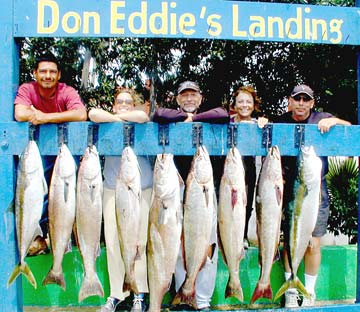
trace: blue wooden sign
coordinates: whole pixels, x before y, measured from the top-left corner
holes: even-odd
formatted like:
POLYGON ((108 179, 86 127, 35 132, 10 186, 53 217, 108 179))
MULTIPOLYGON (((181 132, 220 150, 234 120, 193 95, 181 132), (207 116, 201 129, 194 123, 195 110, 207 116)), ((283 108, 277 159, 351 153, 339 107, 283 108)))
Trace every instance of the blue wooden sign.
POLYGON ((328 44, 344 44, 359 45, 360 41, 359 13, 357 8, 339 8, 331 6, 283 4, 254 2, 216 0, 146 1, 142 0, 113 1, 85 0, 76 1, 68 0, 24 0, 14 2, 14 36, 19 37, 43 36, 58 37, 128 37, 177 38, 199 38, 245 40, 301 42, 328 44))

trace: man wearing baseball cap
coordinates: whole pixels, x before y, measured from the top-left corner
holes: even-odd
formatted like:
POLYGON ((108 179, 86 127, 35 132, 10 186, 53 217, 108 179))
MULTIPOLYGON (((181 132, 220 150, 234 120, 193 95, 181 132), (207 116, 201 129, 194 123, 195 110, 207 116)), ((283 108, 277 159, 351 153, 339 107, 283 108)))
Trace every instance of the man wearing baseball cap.
MULTIPOLYGON (((193 81, 184 81, 178 87, 176 99, 179 109, 159 108, 154 112, 153 121, 160 123, 186 122, 229 123, 229 115, 227 110, 222 107, 218 107, 205 111, 200 111, 203 99, 199 85, 193 81)), ((195 290, 196 288, 196 304, 188 302, 197 310, 209 309, 213 292, 215 288, 217 268, 218 251, 217 236, 217 222, 214 222, 208 252, 208 256, 203 267, 202 267, 197 276, 195 290)), ((174 157, 175 164, 183 180, 185 181, 191 167, 192 156, 186 156, 180 155, 174 157)), ((177 292, 184 282, 186 275, 186 271, 184 265, 183 253, 180 249, 175 271, 175 288, 177 292)), ((218 156, 211 156, 213 169, 214 180, 219 180, 220 173, 215 171, 221 169, 223 162, 218 156), (219 160, 222 163, 218 164, 219 160)), ((174 304, 180 304, 180 302, 174 302, 174 304)))
POLYGON ((183 81, 178 87, 176 100, 180 109, 158 108, 155 112, 153 118, 154 122, 162 123, 183 122, 196 122, 223 123, 229 123, 229 115, 226 109, 219 107, 203 112, 199 112, 203 99, 199 85, 195 82, 191 81, 183 81))
MULTIPOLYGON (((304 297, 301 306, 314 306, 316 297, 315 292, 315 287, 318 271, 320 267, 321 260, 320 239, 326 232, 329 213, 329 199, 325 176, 327 174, 328 164, 327 157, 321 157, 322 163, 321 200, 316 224, 312 236, 312 244, 308 246, 304 256, 305 270, 304 278, 305 282, 305 288, 310 295, 310 299, 304 297)), ((275 122, 286 123, 317 124, 319 131, 322 133, 328 132, 330 128, 336 125, 350 125, 350 122, 338 118, 327 112, 317 112, 313 111, 315 103, 314 94, 313 90, 307 85, 303 84, 294 87, 288 98, 288 111, 273 121, 275 122)), ((293 187, 297 172, 297 158, 292 156, 282 156, 282 162, 284 183, 283 210, 286 214, 289 208, 289 204, 294 198, 293 187)), ((290 288, 285 293, 285 307, 290 308, 299 306, 299 292, 294 288, 290 288)), ((286 251, 284 247, 284 256, 285 278, 287 281, 291 276, 291 272, 286 251)))

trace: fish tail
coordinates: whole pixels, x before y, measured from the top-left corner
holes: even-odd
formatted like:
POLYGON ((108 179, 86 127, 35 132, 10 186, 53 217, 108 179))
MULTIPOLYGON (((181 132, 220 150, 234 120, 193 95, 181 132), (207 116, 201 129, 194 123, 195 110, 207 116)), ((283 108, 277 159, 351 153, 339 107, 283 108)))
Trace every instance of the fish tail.
POLYGON ((8 280, 7 287, 9 287, 20 274, 23 274, 27 279, 32 286, 36 289, 37 287, 37 283, 32 272, 27 264, 25 262, 22 264, 18 264, 14 269, 8 280))
POLYGON ((123 292, 130 291, 136 293, 134 294, 139 294, 139 293, 136 281, 134 277, 132 278, 128 276, 130 275, 125 274, 125 277, 123 287, 123 292))
POLYGON ((266 298, 270 300, 272 300, 273 295, 272 290, 270 283, 269 283, 265 285, 258 282, 255 289, 251 299, 251 304, 252 304, 258 299, 262 298, 266 298))
POLYGON ((225 293, 225 298, 233 297, 237 298, 240 302, 242 302, 244 298, 243 295, 243 291, 240 282, 236 281, 235 283, 229 278, 226 288, 225 293))
POLYGON ((305 297, 310 298, 310 296, 305 287, 298 277, 297 276, 293 276, 285 282, 280 288, 277 293, 274 300, 276 301, 278 299, 285 293, 285 291, 289 289, 290 288, 295 288, 305 296, 305 297))
POLYGON ((85 275, 84 280, 80 289, 78 297, 78 302, 82 301, 86 298, 92 296, 98 296, 103 297, 104 295, 104 291, 101 283, 97 275, 95 274, 90 277, 87 275, 85 275))
POLYGON ((197 310, 198 309, 197 307, 196 296, 195 285, 192 286, 194 287, 189 288, 183 287, 185 286, 185 282, 183 285, 177 293, 174 298, 172 302, 173 305, 184 304, 190 305, 191 306, 195 309, 197 310))
POLYGON ((51 269, 47 275, 44 279, 42 283, 42 285, 55 284, 59 285, 63 290, 66 290, 66 284, 62 270, 60 273, 56 273, 51 269))

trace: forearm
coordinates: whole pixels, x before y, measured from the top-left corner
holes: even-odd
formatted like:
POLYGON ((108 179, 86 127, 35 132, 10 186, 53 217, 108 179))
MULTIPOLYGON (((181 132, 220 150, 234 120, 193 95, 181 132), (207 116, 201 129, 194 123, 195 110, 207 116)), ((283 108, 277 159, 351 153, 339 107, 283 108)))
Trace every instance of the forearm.
POLYGON ((111 113, 102 109, 94 108, 90 110, 88 115, 90 120, 97 123, 106 122, 117 122, 122 120, 118 116, 111 113))
POLYGON ((42 122, 40 123, 58 123, 69 122, 82 121, 86 121, 87 119, 87 114, 85 109, 79 109, 75 110, 71 110, 62 112, 48 113, 43 113, 42 122))
POLYGON ((118 114, 121 120, 131 122, 142 123, 150 121, 148 116, 144 111, 138 110, 133 110, 131 111, 125 112, 118 114))

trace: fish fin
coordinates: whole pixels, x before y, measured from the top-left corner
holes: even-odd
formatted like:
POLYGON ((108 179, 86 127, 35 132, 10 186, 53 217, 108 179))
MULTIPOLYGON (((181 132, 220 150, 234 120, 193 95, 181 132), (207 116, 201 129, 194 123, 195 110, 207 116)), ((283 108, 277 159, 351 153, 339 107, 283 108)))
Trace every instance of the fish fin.
POLYGON ((62 270, 60 273, 56 273, 51 269, 47 275, 44 279, 42 283, 42 285, 55 284, 59 285, 65 292, 66 289, 66 284, 62 270))
POLYGON ((232 210, 234 210, 234 208, 237 202, 238 198, 238 194, 237 190, 232 188, 231 191, 231 202, 232 210))
POLYGON ((282 192, 280 187, 277 184, 275 187, 276 194, 276 198, 278 205, 281 205, 283 200, 283 192, 282 192))
POLYGON ((65 249, 64 254, 71 252, 72 252, 72 242, 71 238, 70 238, 67 244, 65 249))
POLYGON ((20 274, 23 274, 27 279, 32 286, 36 289, 37 287, 37 283, 33 274, 27 263, 24 262, 23 264, 18 264, 14 269, 12 273, 9 278, 8 282, 7 283, 7 287, 9 287, 20 274))
POLYGON ((186 282, 186 280, 185 280, 183 285, 176 294, 172 302, 172 305, 185 304, 187 304, 191 306, 196 310, 198 309, 197 305, 196 296, 195 285, 190 289, 192 290, 187 291, 184 290, 184 286, 186 282))
POLYGON ((8 208, 6 210, 7 213, 15 213, 15 203, 14 199, 12 199, 8 206, 8 208))
POLYGON ((42 181, 43 191, 43 195, 45 196, 48 192, 48 187, 45 177, 43 177, 42 181))
POLYGON ((298 277, 293 275, 292 274, 291 278, 284 282, 284 283, 280 288, 276 294, 274 299, 275 301, 281 297, 285 292, 287 290, 290 288, 295 288, 306 297, 309 299, 310 297, 310 295, 305 288, 305 287, 298 277))
POLYGON ((161 206, 159 210, 158 218, 158 222, 159 226, 160 224, 162 225, 167 223, 167 207, 165 206, 163 201, 161 199, 160 201, 160 206, 161 206))
POLYGON ((230 277, 229 278, 225 292, 225 298, 234 297, 238 299, 241 303, 244 300, 242 287, 241 286, 240 281, 235 283, 234 284, 230 277))
POLYGON ((80 289, 78 297, 78 301, 79 303, 85 299, 86 298, 92 296, 98 296, 103 297, 104 295, 104 291, 101 283, 97 275, 93 274, 90 278, 86 275, 85 274, 84 279, 82 285, 80 289))
POLYGON ((64 202, 66 203, 68 201, 68 197, 70 192, 69 191, 69 183, 66 181, 64 181, 64 202))
POLYGON ((129 280, 129 278, 127 274, 125 274, 125 276, 123 286, 123 292, 129 291, 135 293, 135 294, 139 294, 138 288, 136 283, 135 279, 131 280, 129 280))
POLYGON ((273 295, 270 283, 269 283, 265 285, 261 284, 258 282, 252 296, 251 300, 251 304, 252 304, 257 300, 261 298, 266 298, 270 300, 272 300, 273 295))

